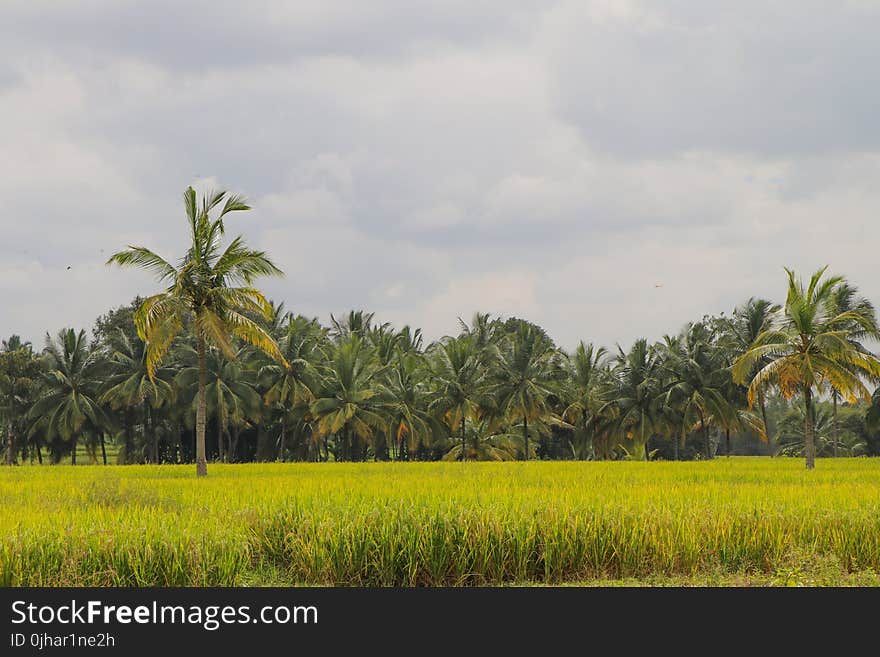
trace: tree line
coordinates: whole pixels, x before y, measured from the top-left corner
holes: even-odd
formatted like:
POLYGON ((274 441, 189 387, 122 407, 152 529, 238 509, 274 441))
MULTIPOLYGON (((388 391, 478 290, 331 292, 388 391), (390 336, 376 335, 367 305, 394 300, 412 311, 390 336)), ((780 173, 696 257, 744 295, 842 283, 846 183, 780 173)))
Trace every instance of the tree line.
POLYGON ((710 459, 722 453, 803 455, 810 469, 818 456, 880 455, 880 360, 864 343, 880 338, 875 309, 847 279, 818 270, 805 284, 790 270, 784 304, 751 297, 727 315, 706 316, 655 343, 641 338, 624 351, 582 342, 571 352, 560 349, 541 327, 524 319, 477 314, 455 334, 426 345, 420 330, 380 323, 371 312, 352 311, 326 326, 269 301, 252 285, 256 277, 281 274, 265 253, 249 248, 239 236, 223 247, 226 214, 250 209, 242 198, 219 191, 200 198, 188 187, 184 195, 190 245, 177 266, 144 247, 131 247, 113 256, 110 263, 149 269, 167 286, 157 294, 108 312, 97 320, 91 335, 69 328, 47 336, 42 352, 14 335, 0 344, 0 413, 5 464, 22 460, 75 463, 81 445, 91 460, 107 463, 108 444, 118 463, 196 463, 198 474, 206 474, 208 461, 512 460, 517 459, 710 459))

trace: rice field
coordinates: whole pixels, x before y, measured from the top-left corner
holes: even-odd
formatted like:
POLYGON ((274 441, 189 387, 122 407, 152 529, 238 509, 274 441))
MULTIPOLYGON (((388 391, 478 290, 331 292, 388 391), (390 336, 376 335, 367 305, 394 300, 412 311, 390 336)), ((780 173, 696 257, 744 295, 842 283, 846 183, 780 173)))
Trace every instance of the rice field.
POLYGON ((820 459, 815 471, 806 472, 801 459, 723 458, 708 462, 674 463, 609 462, 273 464, 211 465, 207 480, 196 480, 193 466, 26 466, 0 469, 0 583, 4 586, 145 586, 312 585, 387 586, 674 582, 793 583, 811 582, 798 574, 811 564, 861 582, 877 583, 880 566, 880 459, 820 459))

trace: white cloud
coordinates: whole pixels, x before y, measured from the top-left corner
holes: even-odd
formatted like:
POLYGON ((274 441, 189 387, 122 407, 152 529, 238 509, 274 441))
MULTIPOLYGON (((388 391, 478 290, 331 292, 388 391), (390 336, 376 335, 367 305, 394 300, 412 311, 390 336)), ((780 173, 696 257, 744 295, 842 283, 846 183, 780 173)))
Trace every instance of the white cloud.
POLYGON ((386 0, 379 3, 265 3, 244 15, 237 2, 179 6, 173 26, 161 0, 145 8, 124 2, 16 3, 3 11, 10 38, 0 46, 0 193, 4 200, 0 254, 0 335, 17 331, 34 340, 63 325, 89 326, 96 315, 156 286, 148 277, 103 266, 109 253, 130 243, 144 243, 170 258, 181 256, 186 238, 180 195, 188 183, 223 186, 249 197, 255 210, 230 218, 227 230, 268 251, 288 276, 263 283, 268 293, 295 311, 323 318, 355 307, 375 311, 380 319, 420 326, 430 338, 453 331, 476 310, 528 317, 569 348, 581 338, 605 343, 660 336, 707 312, 728 310, 752 294, 781 298, 785 264, 807 272, 829 262, 880 303, 872 246, 880 239, 880 142, 873 124, 880 99, 880 74, 867 64, 875 52, 876 3, 842 2, 832 12, 815 0, 718 6, 687 0, 658 5, 641 1, 420 3, 386 0))

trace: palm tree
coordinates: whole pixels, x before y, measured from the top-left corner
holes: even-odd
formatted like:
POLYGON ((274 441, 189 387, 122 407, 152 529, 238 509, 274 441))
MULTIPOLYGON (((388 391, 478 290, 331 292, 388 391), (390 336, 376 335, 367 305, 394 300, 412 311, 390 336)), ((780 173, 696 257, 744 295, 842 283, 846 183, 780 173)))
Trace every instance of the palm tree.
POLYGON ((319 382, 318 366, 324 356, 321 347, 326 338, 327 331, 314 319, 290 315, 287 320, 286 326, 279 330, 283 335, 278 342, 284 362, 273 360, 259 368, 259 379, 263 385, 265 402, 280 412, 280 431, 277 453, 278 460, 283 460, 287 444, 287 431, 291 418, 295 421, 304 419, 309 412, 309 406, 315 399, 314 392, 319 382))
POLYGON ((15 462, 16 438, 22 420, 33 401, 40 370, 39 363, 34 356, 30 343, 23 343, 18 336, 13 335, 9 340, 4 340, 0 349, 0 416, 5 420, 6 442, 5 465, 11 465, 15 462))
POLYGON ((229 336, 234 336, 262 350, 273 357, 283 360, 273 338, 252 316, 269 317, 272 309, 265 296, 251 285, 258 276, 282 274, 264 252, 248 248, 239 235, 221 252, 221 240, 225 233, 223 217, 231 212, 251 209, 241 197, 223 191, 211 192, 203 196, 200 207, 194 189, 189 186, 183 196, 190 233, 191 245, 177 267, 145 247, 133 246, 112 256, 108 263, 141 268, 152 272, 169 286, 163 291, 147 298, 134 315, 139 336, 147 343, 147 369, 151 378, 175 338, 188 322, 195 337, 198 362, 198 387, 196 407, 196 454, 197 476, 205 476, 207 472, 205 445, 206 400, 206 348, 211 344, 231 359, 236 355, 229 336), (218 218, 212 220, 210 213, 219 206, 218 218))
POLYGON ((604 347, 596 347, 591 343, 580 342, 569 359, 568 386, 568 404, 563 412, 563 417, 582 431, 584 441, 590 438, 599 419, 597 412, 602 404, 601 397, 604 380, 606 374, 605 363, 608 354, 604 347))
MULTIPOLYGON (((834 304, 838 313, 855 310, 863 314, 874 315, 874 308, 870 301, 858 295, 858 291, 856 287, 844 281, 834 289, 834 304)), ((833 434, 833 456, 838 456, 838 444, 837 435, 839 431, 838 418, 838 406, 840 399, 840 394, 832 387, 831 394, 833 404, 832 425, 831 433, 833 434)), ((851 328, 854 339, 861 339, 868 337, 857 324, 853 324, 851 328)))
POLYGON ((476 312, 473 316, 470 326, 460 318, 458 319, 461 330, 460 336, 469 338, 477 349, 483 349, 497 341, 499 322, 490 318, 492 316, 488 313, 482 313, 476 312))
POLYGON ((735 362, 733 372, 735 380, 744 384, 753 370, 764 359, 768 360, 751 379, 748 390, 749 405, 753 405, 758 391, 773 382, 787 400, 799 393, 803 395, 805 432, 805 456, 807 470, 815 467, 815 446, 812 408, 814 392, 829 387, 854 404, 859 399, 869 400, 871 395, 863 379, 880 380, 880 361, 859 342, 863 337, 880 338, 880 330, 872 308, 858 306, 841 312, 836 295, 837 290, 846 280, 839 276, 822 279, 828 266, 815 272, 806 288, 792 270, 786 269, 788 276, 788 292, 784 309, 776 316, 772 326, 756 339, 754 345, 735 362))
MULTIPOLYGON (((765 299, 752 297, 743 304, 735 309, 732 316, 726 323, 721 340, 725 348, 729 350, 733 356, 731 360, 735 360, 751 348, 759 336, 770 328, 774 315, 780 311, 781 307, 765 299)), ((764 435, 770 442, 770 432, 767 420, 765 390, 757 390, 757 399, 761 414, 764 435)), ((755 365, 755 370, 767 364, 766 360, 755 365)), ((753 376, 755 372, 749 372, 749 378, 753 376)))
MULTIPOLYGON (((666 377, 666 385, 662 397, 664 406, 676 408, 684 429, 697 423, 703 435, 706 459, 712 458, 709 434, 710 420, 714 419, 716 424, 725 425, 727 417, 733 414, 726 396, 725 383, 729 377, 724 363, 719 360, 720 351, 714 346, 714 338, 708 326, 700 321, 689 325, 678 340, 669 340, 662 366, 666 377)), ((682 430, 681 441, 687 434, 682 430)))
POLYGON ((47 334, 43 356, 45 393, 31 408, 29 415, 33 422, 30 432, 43 431, 48 442, 58 437, 71 444, 72 464, 76 464, 77 445, 79 434, 88 428, 98 432, 112 424, 98 402, 101 380, 99 353, 89 347, 84 330, 77 332, 72 329, 60 330, 55 340, 47 334))
POLYGON ((414 352, 404 352, 398 354, 387 370, 385 387, 387 391, 386 412, 390 420, 389 427, 394 447, 394 452, 399 459, 403 453, 410 454, 423 446, 429 446, 443 433, 436 419, 428 410, 430 395, 425 375, 426 365, 422 356, 414 352))
POLYGON ((337 436, 337 460, 360 460, 360 450, 356 449, 357 438, 369 444, 374 441, 375 432, 387 430, 387 425, 382 410, 384 390, 380 380, 381 373, 372 348, 367 345, 357 332, 352 332, 338 344, 323 368, 320 387, 315 400, 310 406, 310 412, 316 419, 318 436, 325 437, 331 434, 337 436))
POLYGON ((516 326, 515 331, 502 341, 500 352, 501 356, 494 374, 495 384, 492 389, 499 401, 500 414, 510 424, 521 423, 524 448, 523 459, 529 460, 529 422, 548 421, 560 424, 561 420, 553 415, 550 408, 550 398, 559 395, 559 387, 564 371, 562 355, 540 329, 528 323, 521 323, 516 326))
MULTIPOLYGON (((331 314, 331 323, 333 327, 331 333, 333 338, 339 341, 343 340, 355 334, 364 339, 371 333, 374 328, 372 324, 374 313, 367 313, 361 310, 356 311, 350 311, 343 319, 338 319, 331 314)), ((382 326, 387 327, 387 324, 382 326)))
POLYGON ((484 364, 484 352, 471 337, 466 335, 453 338, 447 337, 429 347, 428 354, 428 362, 433 393, 428 410, 445 420, 453 434, 458 428, 461 445, 460 457, 463 462, 467 458, 466 441, 466 420, 476 424, 484 413, 493 406, 494 401, 488 390, 491 384, 488 371, 484 364))
POLYGON ((612 426, 622 442, 631 441, 630 449, 626 450, 630 457, 639 460, 647 460, 648 456, 647 450, 649 438, 659 425, 661 417, 657 400, 660 386, 659 357, 643 338, 636 341, 626 354, 619 346, 613 369, 614 382, 609 398, 599 410, 600 414, 608 414, 613 417, 612 426))
POLYGON ((149 439, 149 460, 154 463, 159 463, 158 436, 151 412, 167 402, 172 404, 177 393, 169 380, 171 372, 159 370, 152 376, 148 373, 146 354, 146 346, 140 339, 130 340, 122 329, 118 329, 108 337, 108 358, 109 376, 106 381, 106 388, 99 401, 110 405, 113 410, 124 409, 125 448, 123 456, 127 462, 131 462, 132 436, 131 413, 134 409, 142 408, 144 417, 144 437, 149 439))
POLYGON ((0 352, 13 352, 20 349, 24 349, 32 351, 32 347, 31 343, 27 341, 22 341, 20 335, 14 334, 7 339, 0 341, 0 352))

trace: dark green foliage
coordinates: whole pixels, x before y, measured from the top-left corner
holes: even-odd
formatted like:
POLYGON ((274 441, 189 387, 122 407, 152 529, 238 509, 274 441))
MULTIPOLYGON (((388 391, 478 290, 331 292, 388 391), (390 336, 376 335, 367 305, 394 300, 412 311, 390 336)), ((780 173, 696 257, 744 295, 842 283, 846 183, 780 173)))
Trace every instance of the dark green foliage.
MULTIPOLYGON (((808 308, 794 295, 785 307, 752 297, 728 315, 706 316, 656 343, 641 339, 611 355, 601 346, 581 342, 570 354, 560 350, 542 327, 521 318, 500 318, 478 312, 457 334, 426 345, 420 330, 379 322, 374 314, 360 310, 331 317, 330 327, 269 302, 248 320, 279 347, 276 355, 233 335, 226 344, 205 349, 205 427, 208 459, 235 461, 602 459, 693 460, 729 455, 801 454, 806 423, 803 393, 783 377, 783 389, 765 374, 777 348, 760 348, 782 339, 786 321, 808 322, 808 308)), ((98 317, 90 344, 83 332, 65 331, 49 342, 41 358, 13 335, 0 348, 0 435, 11 458, 41 459, 46 448, 54 461, 68 461, 78 451, 90 461, 100 458, 99 447, 122 463, 192 463, 198 382, 197 342, 185 321, 150 377, 149 349, 138 334, 133 316, 144 304, 139 298, 98 317)), ((844 392, 853 392, 851 371, 859 370, 857 359, 873 357, 860 341, 872 336, 874 311, 850 284, 832 278, 829 288, 815 282, 813 321, 824 321, 847 333, 847 360, 828 377, 814 380, 811 416, 818 456, 880 455, 880 388, 869 403, 835 394, 835 380, 844 392)))

